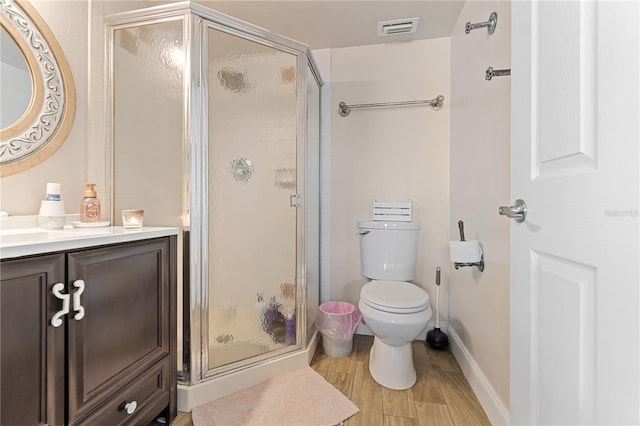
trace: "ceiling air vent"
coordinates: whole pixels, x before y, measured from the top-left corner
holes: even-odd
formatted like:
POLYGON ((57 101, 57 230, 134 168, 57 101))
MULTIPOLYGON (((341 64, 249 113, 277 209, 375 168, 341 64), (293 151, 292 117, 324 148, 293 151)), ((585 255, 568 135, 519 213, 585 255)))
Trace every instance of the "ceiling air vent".
POLYGON ((417 17, 413 18, 401 19, 385 21, 378 22, 378 36, 396 35, 399 34, 415 33, 417 29, 419 19, 420 18, 417 17))

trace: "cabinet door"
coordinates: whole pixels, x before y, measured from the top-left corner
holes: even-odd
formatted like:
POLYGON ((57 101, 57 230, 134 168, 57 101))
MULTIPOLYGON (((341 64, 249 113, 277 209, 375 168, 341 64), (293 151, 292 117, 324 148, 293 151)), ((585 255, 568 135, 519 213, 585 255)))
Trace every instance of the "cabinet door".
POLYGON ((80 298, 85 317, 77 321, 70 315, 68 324, 69 424, 76 424, 106 399, 120 390, 145 371, 169 354, 170 343, 169 312, 170 248, 169 237, 70 253, 68 257, 68 274, 70 293, 76 280, 84 280, 84 290, 80 298))
POLYGON ((1 366, 0 395, 0 425, 35 425, 39 424, 62 425, 64 421, 64 351, 65 317, 60 327, 53 327, 50 322, 56 312, 62 309, 62 301, 52 295, 53 284, 64 283, 65 263, 63 254, 4 261, 0 267, 0 362, 1 366))

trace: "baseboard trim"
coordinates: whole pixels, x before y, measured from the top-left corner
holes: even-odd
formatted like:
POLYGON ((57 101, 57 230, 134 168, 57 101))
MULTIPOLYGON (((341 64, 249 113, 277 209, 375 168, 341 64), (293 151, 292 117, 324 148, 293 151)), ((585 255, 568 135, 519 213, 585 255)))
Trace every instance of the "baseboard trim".
POLYGON ((509 412, 507 408, 500 399, 491 385, 453 328, 449 328, 448 332, 450 339, 450 349, 477 397, 479 401, 493 425, 509 425, 509 412))

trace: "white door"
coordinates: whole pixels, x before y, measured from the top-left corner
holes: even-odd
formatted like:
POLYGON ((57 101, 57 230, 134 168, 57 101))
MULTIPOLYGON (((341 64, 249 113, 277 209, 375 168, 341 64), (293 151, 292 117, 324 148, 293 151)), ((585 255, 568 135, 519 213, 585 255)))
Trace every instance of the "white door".
POLYGON ((511 370, 510 416, 511 424, 640 424, 640 302, 639 285, 640 241, 638 209, 639 190, 640 100, 640 2, 513 1, 512 8, 512 141, 511 202, 520 197, 529 207, 525 222, 511 224, 511 370))

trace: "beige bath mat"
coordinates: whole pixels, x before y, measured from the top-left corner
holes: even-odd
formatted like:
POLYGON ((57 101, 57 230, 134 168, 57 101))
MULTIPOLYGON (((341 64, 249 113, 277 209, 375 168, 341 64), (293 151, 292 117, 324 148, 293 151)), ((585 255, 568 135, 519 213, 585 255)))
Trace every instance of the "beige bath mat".
POLYGON ((359 412, 358 408, 339 391, 309 367, 303 368, 271 379, 249 388, 192 409, 193 426, 219 426, 245 425, 266 426, 271 425, 286 426, 329 426, 336 425, 359 412))

